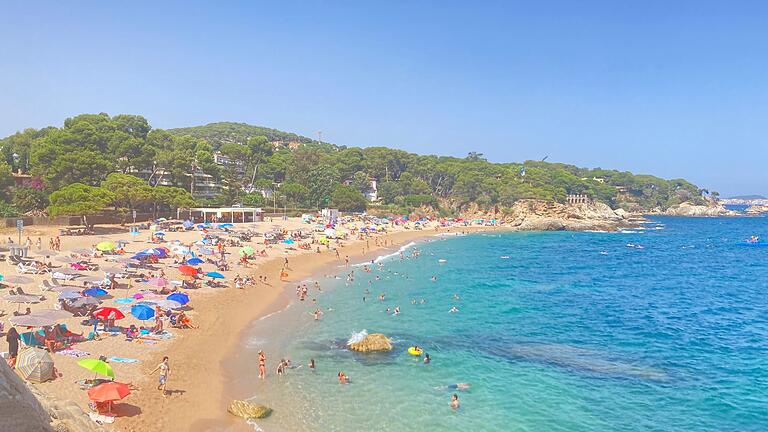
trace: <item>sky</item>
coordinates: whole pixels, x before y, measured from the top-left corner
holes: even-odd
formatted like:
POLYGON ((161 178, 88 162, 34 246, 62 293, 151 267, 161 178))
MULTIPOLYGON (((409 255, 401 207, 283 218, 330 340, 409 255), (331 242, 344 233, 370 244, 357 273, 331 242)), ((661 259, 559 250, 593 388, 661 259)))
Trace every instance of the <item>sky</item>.
POLYGON ((389 146, 418 153, 463 156, 475 150, 496 163, 539 159, 686 179, 723 195, 768 193, 768 2, 651 1, 633 2, 601 1, 401 1, 308 1, 296 2, 217 1, 45 2, 4 1, 0 8, 0 137, 29 127, 60 126, 67 117, 86 112, 143 114, 155 128, 185 127, 220 121, 235 121, 266 126, 314 137, 321 130, 324 141, 350 146, 389 146))

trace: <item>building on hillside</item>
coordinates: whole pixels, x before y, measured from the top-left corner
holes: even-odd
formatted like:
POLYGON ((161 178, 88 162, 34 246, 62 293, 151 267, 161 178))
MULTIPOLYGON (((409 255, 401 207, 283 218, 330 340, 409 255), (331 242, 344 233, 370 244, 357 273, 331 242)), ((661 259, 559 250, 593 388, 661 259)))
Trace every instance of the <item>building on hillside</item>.
POLYGON ((245 168, 243 162, 238 160, 232 160, 229 156, 225 155, 220 152, 217 152, 213 154, 214 162, 218 165, 228 169, 234 169, 237 174, 242 175, 245 173, 245 168))
MULTIPOLYGON (((379 199, 378 195, 378 191, 377 180, 371 177, 369 180, 369 184, 367 189, 362 192, 368 201, 373 202, 377 202, 379 199)), ((351 179, 347 179, 342 183, 348 186, 352 186, 353 180, 351 179)))

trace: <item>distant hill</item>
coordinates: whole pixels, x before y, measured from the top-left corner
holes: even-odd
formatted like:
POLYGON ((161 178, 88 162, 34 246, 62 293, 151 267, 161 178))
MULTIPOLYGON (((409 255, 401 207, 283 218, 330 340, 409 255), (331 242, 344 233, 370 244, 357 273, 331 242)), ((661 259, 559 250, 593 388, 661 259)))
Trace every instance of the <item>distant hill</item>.
POLYGON ((203 139, 210 143, 216 149, 226 143, 237 143, 242 144, 248 141, 249 138, 256 136, 265 136, 272 142, 281 142, 285 144, 296 142, 304 144, 312 142, 312 139, 293 133, 286 132, 275 129, 241 123, 231 122, 218 122, 200 126, 170 129, 166 130, 173 135, 182 136, 187 135, 203 139))
POLYGON ((768 199, 764 196, 760 195, 741 195, 737 196, 730 197, 727 199, 734 200, 763 200, 768 199))

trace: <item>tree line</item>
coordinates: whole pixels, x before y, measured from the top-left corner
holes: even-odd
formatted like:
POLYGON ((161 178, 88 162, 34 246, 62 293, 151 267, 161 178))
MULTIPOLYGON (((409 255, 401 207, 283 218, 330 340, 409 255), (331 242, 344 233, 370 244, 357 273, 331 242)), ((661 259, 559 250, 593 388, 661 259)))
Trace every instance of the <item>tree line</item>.
POLYGON ((652 176, 599 168, 589 169, 566 164, 532 161, 516 163, 491 163, 476 151, 463 158, 416 154, 384 147, 347 147, 318 142, 293 134, 236 123, 218 123, 205 126, 167 130, 152 128, 144 116, 109 114, 80 114, 65 120, 63 126, 25 130, 0 140, 0 191, 4 200, 0 212, 5 216, 37 210, 46 210, 51 214, 82 214, 108 208, 119 210, 139 209, 152 211, 195 205, 272 205, 311 208, 330 206, 348 210, 363 211, 370 205, 364 194, 372 192, 372 181, 376 183, 380 200, 377 204, 401 213, 423 204, 454 213, 473 203, 483 208, 504 208, 523 198, 564 202, 568 194, 582 194, 615 207, 643 211, 690 201, 700 203, 705 191, 682 179, 667 180, 652 176), (194 173, 204 173, 223 186, 221 194, 212 199, 194 199, 197 177, 194 173), (31 175, 21 185, 13 179, 12 171, 31 175), (226 163, 216 164, 214 154, 224 156, 226 163), (263 196, 265 191, 276 194, 267 203, 263 196))

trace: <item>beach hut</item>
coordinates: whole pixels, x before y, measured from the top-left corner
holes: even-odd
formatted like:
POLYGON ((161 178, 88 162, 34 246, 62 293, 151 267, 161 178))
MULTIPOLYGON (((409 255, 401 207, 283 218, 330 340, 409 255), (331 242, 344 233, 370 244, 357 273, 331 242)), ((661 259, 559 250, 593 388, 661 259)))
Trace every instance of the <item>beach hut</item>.
POLYGON ((21 378, 34 383, 41 383, 50 380, 54 378, 54 362, 46 350, 35 348, 27 348, 19 354, 16 365, 16 371, 21 378))

